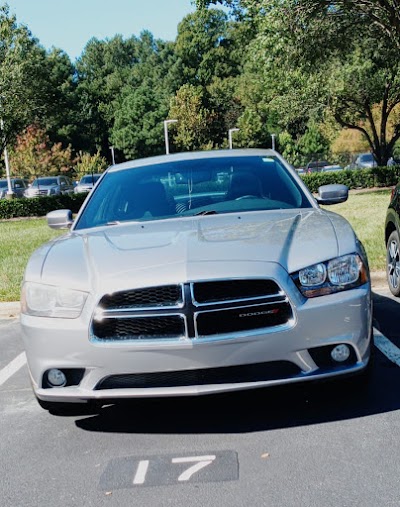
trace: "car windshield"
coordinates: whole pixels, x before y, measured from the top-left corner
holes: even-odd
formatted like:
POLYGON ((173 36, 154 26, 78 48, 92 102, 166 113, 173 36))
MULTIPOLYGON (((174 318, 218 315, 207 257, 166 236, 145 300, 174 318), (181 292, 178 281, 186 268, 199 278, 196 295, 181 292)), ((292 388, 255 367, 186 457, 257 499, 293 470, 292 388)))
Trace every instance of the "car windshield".
POLYGON ((179 160, 140 167, 126 168, 107 173, 95 190, 75 225, 75 229, 80 229, 105 225, 111 225, 129 220, 142 221, 198 215, 267 210, 305 208, 313 207, 311 202, 292 175, 277 157, 253 156, 222 157, 179 160))
POLYGON ((0 188, 8 188, 8 185, 7 180, 4 180, 0 181, 0 188))
POLYGON ((373 162, 375 160, 372 154, 363 154, 365 155, 360 155, 360 161, 363 162, 373 162))
POLYGON ((99 179, 100 175, 89 175, 82 177, 80 181, 80 184, 90 184, 94 183, 99 179))
POLYGON ((57 185, 57 178, 39 178, 35 180, 34 180, 32 184, 32 187, 44 186, 48 186, 57 185))

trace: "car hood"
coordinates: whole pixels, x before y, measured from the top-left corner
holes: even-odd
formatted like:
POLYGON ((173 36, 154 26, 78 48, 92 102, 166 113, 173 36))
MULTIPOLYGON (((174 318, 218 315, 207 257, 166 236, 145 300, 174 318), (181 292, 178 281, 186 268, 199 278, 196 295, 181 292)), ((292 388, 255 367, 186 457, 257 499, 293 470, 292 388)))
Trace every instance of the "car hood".
POLYGON ((210 279, 225 276, 235 277, 258 275, 268 272, 267 263, 277 263, 290 273, 312 264, 357 250, 357 240, 349 223, 339 215, 318 209, 306 210, 284 210, 208 216, 130 223, 72 232, 42 246, 32 255, 25 273, 25 280, 36 281, 90 291, 106 290, 111 291, 131 287, 182 282, 197 279, 210 279), (258 266, 253 272, 251 266, 258 266))

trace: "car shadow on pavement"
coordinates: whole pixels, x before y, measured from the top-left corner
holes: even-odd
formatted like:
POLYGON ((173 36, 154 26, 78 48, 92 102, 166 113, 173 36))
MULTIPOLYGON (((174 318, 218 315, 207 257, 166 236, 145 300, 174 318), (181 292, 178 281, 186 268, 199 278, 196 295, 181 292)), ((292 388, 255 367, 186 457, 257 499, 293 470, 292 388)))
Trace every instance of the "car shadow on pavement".
MULTIPOLYGON (((400 398, 398 390, 400 383, 400 368, 385 357, 380 351, 375 348, 375 357, 370 379, 367 385, 355 386, 354 378, 316 383, 306 382, 293 385, 210 396, 131 400, 126 402, 105 406, 95 414, 76 420, 76 426, 84 430, 93 432, 166 434, 246 433, 325 423, 362 417, 399 410, 400 406, 400 398)), ((388 315, 399 314, 399 302, 374 293, 374 304, 375 320, 381 332, 389 338, 398 336, 397 323, 392 316, 391 323, 386 322, 388 315)))
POLYGON ((381 293, 374 292, 373 297, 374 313, 375 325, 379 330, 383 334, 397 346, 400 348, 400 328, 398 324, 400 312, 400 299, 397 299, 390 295, 389 290, 385 293, 379 292, 381 293))

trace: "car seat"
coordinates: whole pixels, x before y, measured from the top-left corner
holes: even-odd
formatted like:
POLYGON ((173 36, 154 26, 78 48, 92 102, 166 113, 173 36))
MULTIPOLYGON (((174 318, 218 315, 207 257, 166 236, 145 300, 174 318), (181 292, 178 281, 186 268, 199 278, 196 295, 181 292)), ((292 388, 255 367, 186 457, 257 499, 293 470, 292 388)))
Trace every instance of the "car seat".
POLYGON ((125 208, 126 219, 130 219, 141 218, 147 214, 148 214, 152 217, 158 217, 167 216, 175 214, 175 207, 172 199, 168 198, 164 185, 158 181, 152 181, 154 182, 137 183, 129 194, 125 208))
POLYGON ((263 196, 261 183, 258 177, 254 173, 250 172, 240 172, 232 174, 231 179, 230 186, 227 193, 227 199, 232 200, 247 196, 254 196, 262 198, 263 196))

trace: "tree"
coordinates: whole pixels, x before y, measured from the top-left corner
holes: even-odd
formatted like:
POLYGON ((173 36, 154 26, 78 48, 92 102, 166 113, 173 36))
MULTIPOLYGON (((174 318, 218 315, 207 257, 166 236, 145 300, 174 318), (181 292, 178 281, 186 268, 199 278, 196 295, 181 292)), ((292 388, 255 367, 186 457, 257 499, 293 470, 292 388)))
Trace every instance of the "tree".
POLYGON ((216 117, 215 111, 207 109, 206 98, 204 89, 200 86, 196 87, 188 84, 182 86, 171 102, 169 116, 179 121, 171 127, 171 131, 174 133, 173 138, 176 146, 183 151, 203 149, 210 149, 214 147, 212 132, 212 125, 216 117))
POLYGON ((36 125, 30 125, 24 133, 17 137, 17 141, 15 147, 10 152, 10 162, 12 173, 19 176, 33 177, 52 174, 67 173, 71 173, 73 164, 71 148, 70 146, 63 150, 61 143, 51 144, 49 137, 43 129, 36 125))
POLYGON ((305 133, 311 121, 320 125, 332 116, 338 122, 338 126, 357 130, 363 133, 378 163, 384 166, 392 153, 395 143, 400 137, 400 126, 395 113, 400 97, 400 68, 397 62, 398 49, 388 42, 375 27, 367 24, 366 18, 358 19, 358 24, 364 23, 363 30, 354 30, 353 19, 347 12, 340 12, 340 22, 336 24, 330 8, 317 19, 296 16, 303 2, 296 0, 262 0, 259 4, 258 35, 250 45, 248 53, 249 61, 245 68, 245 75, 253 76, 262 92, 261 102, 268 107, 269 111, 277 120, 280 127, 290 133, 296 141, 305 133), (393 129, 387 128, 391 122, 393 129), (379 114, 372 114, 379 109, 379 114))
POLYGON ((90 40, 77 64, 78 76, 78 94, 81 113, 80 122, 85 131, 83 145, 86 151, 95 152, 100 149, 102 156, 108 156, 110 141, 127 158, 157 153, 162 145, 162 129, 157 133, 155 125, 165 118, 170 98, 182 81, 182 72, 178 65, 173 44, 154 39, 150 32, 144 30, 139 38, 133 37, 125 40, 119 35, 110 40, 100 41, 96 39, 90 40), (145 129, 144 133, 136 132, 140 127, 145 129), (141 146, 143 139, 145 143, 141 146))
POLYGON ((228 18, 226 14, 219 9, 201 9, 186 16, 178 26, 178 32, 175 49, 176 55, 181 59, 185 84, 191 84, 195 86, 207 86, 216 78, 224 78, 238 74, 238 62, 232 58, 232 47, 233 41, 230 36, 228 18))
POLYGON ((62 142, 63 146, 71 144, 79 148, 81 133, 79 118, 79 110, 76 89, 75 69, 66 53, 59 49, 53 48, 47 54, 43 65, 43 69, 46 80, 47 96, 47 108, 43 119, 41 123, 47 131, 52 142, 62 142))
POLYGON ((3 134, 0 138, 0 151, 2 152, 5 145, 13 141, 17 134, 31 123, 43 117, 48 107, 48 90, 46 86, 45 63, 46 54, 44 50, 26 27, 18 24, 15 15, 10 15, 8 6, 3 4, 0 8, 0 116, 3 121, 3 134))
POLYGON ((322 19, 327 19, 338 28, 342 24, 348 25, 350 20, 353 29, 357 31, 360 26, 364 28, 369 26, 373 27, 375 32, 380 34, 379 39, 383 37, 387 39, 400 50, 400 12, 398 0, 298 0, 290 6, 293 8, 292 14, 302 23, 310 24, 310 22, 317 23, 322 19))
POLYGON ((111 132, 111 139, 114 146, 123 152, 124 156, 131 159, 141 157, 160 154, 163 153, 163 120, 167 117, 168 109, 168 103, 163 95, 157 92, 157 90, 149 83, 144 82, 142 85, 134 89, 127 89, 126 94, 117 110, 115 114, 115 123, 111 132))
POLYGON ((305 133, 299 140, 297 144, 299 150, 304 157, 307 162, 313 159, 319 159, 326 158, 327 154, 329 150, 329 144, 327 140, 324 136, 319 126, 315 123, 311 121, 305 133))
POLYGON ((103 173, 107 166, 107 162, 105 158, 101 156, 99 152, 93 155, 87 153, 79 152, 77 162, 74 168, 74 171, 78 179, 87 174, 103 173))

